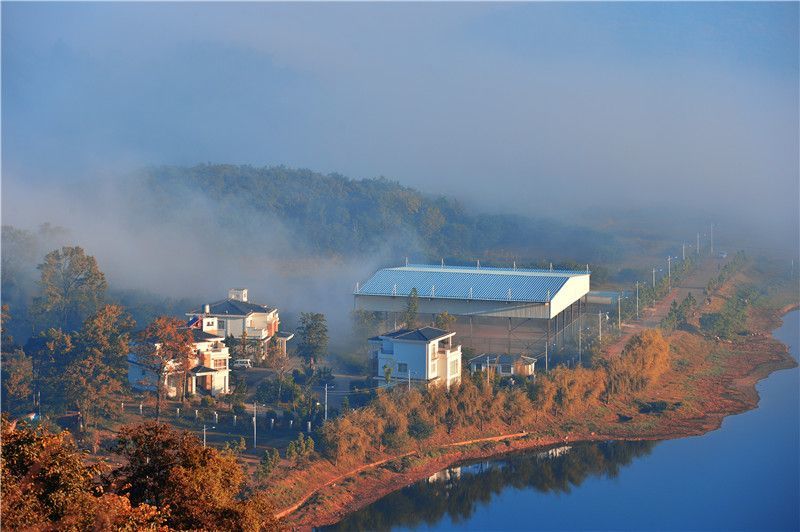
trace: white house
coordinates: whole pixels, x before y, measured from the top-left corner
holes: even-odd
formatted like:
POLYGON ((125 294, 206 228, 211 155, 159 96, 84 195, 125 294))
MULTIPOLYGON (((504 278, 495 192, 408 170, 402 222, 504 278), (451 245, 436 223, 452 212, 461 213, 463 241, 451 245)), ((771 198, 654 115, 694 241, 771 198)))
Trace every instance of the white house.
POLYGON ((230 336, 240 340, 244 339, 258 348, 258 352, 263 355, 269 342, 274 338, 282 352, 286 353, 286 343, 293 338, 293 334, 279 331, 280 317, 277 309, 254 303, 248 301, 248 290, 244 288, 235 288, 229 290, 228 298, 214 303, 206 304, 201 308, 186 314, 190 317, 190 325, 195 326, 199 323, 202 331, 224 338, 230 336))
POLYGON ((484 353, 470 359, 468 363, 471 372, 486 371, 487 367, 498 376, 505 377, 514 375, 527 377, 535 374, 535 364, 537 359, 519 354, 502 354, 484 353))
POLYGON ((395 380, 409 380, 431 384, 443 384, 449 388, 452 384, 460 382, 461 374, 461 345, 452 345, 455 333, 431 327, 424 327, 415 330, 403 329, 383 334, 369 339, 372 350, 374 379, 382 379, 386 378, 387 368, 391 370, 391 378, 395 380))
MULTIPOLYGON (((224 338, 204 331, 197 327, 190 327, 194 356, 190 363, 190 367, 187 383, 187 394, 206 393, 213 396, 229 393, 230 376, 229 364, 230 356, 228 348, 223 344, 224 338)), ((156 386, 155 381, 156 377, 155 370, 140 362, 133 351, 128 357, 129 366, 128 377, 130 385, 136 389, 155 390, 156 386)), ((161 376, 166 387, 166 393, 168 397, 176 397, 181 389, 180 384, 183 374, 178 363, 173 361, 168 365, 166 370, 161 376)), ((159 344, 155 343, 154 348, 159 349, 159 344)))

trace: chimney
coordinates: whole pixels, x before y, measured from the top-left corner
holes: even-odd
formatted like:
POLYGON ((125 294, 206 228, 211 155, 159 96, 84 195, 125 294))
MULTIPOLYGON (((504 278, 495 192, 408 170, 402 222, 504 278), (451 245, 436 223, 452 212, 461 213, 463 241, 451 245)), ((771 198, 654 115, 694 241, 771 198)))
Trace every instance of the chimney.
POLYGON ((248 301, 248 288, 234 288, 229 290, 228 297, 230 299, 239 301, 244 302, 248 301))
POLYGON ((210 304, 205 304, 204 307, 204 313, 206 314, 210 314, 210 304))

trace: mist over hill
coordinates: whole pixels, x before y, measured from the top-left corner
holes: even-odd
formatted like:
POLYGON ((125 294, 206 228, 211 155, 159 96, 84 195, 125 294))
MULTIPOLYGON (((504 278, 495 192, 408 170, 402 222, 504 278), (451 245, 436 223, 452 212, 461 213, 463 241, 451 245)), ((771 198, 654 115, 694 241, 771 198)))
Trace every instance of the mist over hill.
MULTIPOLYGON (((356 180, 337 174, 323 174, 304 169, 223 165, 199 165, 190 167, 166 166, 151 167, 121 176, 52 186, 44 190, 25 183, 6 184, 6 191, 18 201, 4 200, 2 302, 11 304, 11 316, 25 317, 37 290, 37 266, 47 252, 63 245, 79 245, 96 258, 109 283, 111 297, 129 307, 141 325, 161 313, 181 315, 188 307, 220 299, 234 286, 249 287, 252 300, 280 307, 288 327, 301 310, 327 313, 334 332, 348 330, 354 284, 365 279, 378 267, 401 264, 403 260, 466 263, 537 265, 560 264, 575 268, 591 262, 593 269, 613 259, 616 263, 632 249, 631 243, 604 232, 541 218, 471 210, 452 198, 431 195, 384 178, 356 180)), ((17 336, 30 334, 29 320, 14 318, 9 327, 17 336)))
POLYGON ((416 255, 417 259, 434 260, 445 258, 460 260, 489 259, 603 261, 617 251, 614 236, 584 227, 570 225, 538 217, 498 213, 482 213, 469 209, 451 197, 431 195, 384 178, 355 180, 338 174, 323 174, 304 169, 223 165, 200 165, 191 167, 162 166, 148 169, 140 179, 147 192, 151 215, 163 215, 166 221, 174 220, 187 196, 198 195, 216 206, 214 221, 233 231, 254 220, 270 217, 284 229, 298 253, 316 255, 359 255, 384 250, 398 257, 416 255))

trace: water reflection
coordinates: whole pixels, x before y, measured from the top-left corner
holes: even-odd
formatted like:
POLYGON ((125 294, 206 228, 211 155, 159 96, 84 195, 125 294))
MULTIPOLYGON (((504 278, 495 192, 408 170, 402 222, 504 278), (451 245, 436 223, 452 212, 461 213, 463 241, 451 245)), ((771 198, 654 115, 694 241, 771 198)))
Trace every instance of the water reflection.
POLYGON ((621 467, 628 465, 636 458, 650 454, 657 442, 607 442, 558 447, 542 452, 518 453, 494 460, 467 464, 440 472, 427 479, 397 491, 350 515, 337 524, 324 530, 387 530, 397 527, 413 528, 423 524, 435 525, 446 515, 455 523, 468 520, 480 505, 489 503, 493 497, 509 487, 519 489, 532 488, 541 492, 569 493, 572 487, 580 486, 587 478, 601 476, 612 478, 617 476, 621 467))

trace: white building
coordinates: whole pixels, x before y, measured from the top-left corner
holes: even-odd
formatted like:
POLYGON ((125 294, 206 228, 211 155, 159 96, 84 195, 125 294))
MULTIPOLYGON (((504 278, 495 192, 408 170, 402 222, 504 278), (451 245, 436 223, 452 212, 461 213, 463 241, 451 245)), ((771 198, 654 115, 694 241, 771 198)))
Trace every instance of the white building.
MULTIPOLYGON (((223 344, 224 338, 209 333, 195 327, 189 329, 193 337, 192 345, 194 356, 190 363, 190 367, 187 383, 187 394, 206 393, 213 396, 229 393, 229 364, 230 356, 228 348, 223 344)), ((155 390, 156 371, 139 361, 135 353, 130 353, 128 357, 129 366, 128 377, 130 385, 136 389, 155 390)), ((161 377, 166 388, 166 396, 171 397, 177 397, 181 389, 180 385, 183 375, 178 363, 173 361, 169 364, 161 377)), ((155 343, 154 348, 159 349, 159 344, 155 343)))
POLYGON ((191 318, 190 325, 196 325, 199 321, 202 331, 223 338, 231 336, 239 340, 246 339, 248 343, 257 346, 260 354, 265 353, 268 343, 274 338, 282 351, 286 353, 286 343, 293 337, 293 333, 285 333, 278 330, 280 322, 279 314, 277 309, 254 303, 248 301, 248 290, 244 288, 229 289, 228 298, 209 304, 186 314, 191 318))
POLYGON ((431 327, 424 327, 412 330, 403 329, 377 336, 369 339, 372 350, 374 378, 383 380, 386 376, 386 369, 390 367, 392 379, 405 381, 409 379, 416 382, 443 384, 449 388, 452 384, 460 382, 461 374, 461 345, 453 345, 454 333, 431 327))
POLYGON ((537 359, 533 357, 529 357, 519 354, 504 354, 484 353, 469 360, 468 364, 471 372, 483 372, 487 370, 502 377, 507 377, 515 375, 527 377, 535 375, 535 364, 537 359))

